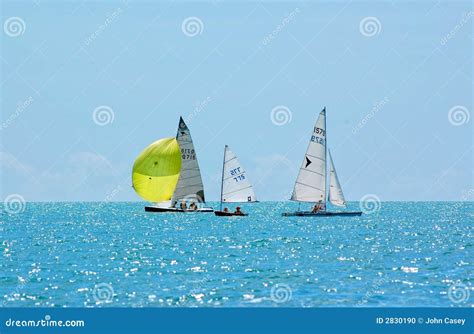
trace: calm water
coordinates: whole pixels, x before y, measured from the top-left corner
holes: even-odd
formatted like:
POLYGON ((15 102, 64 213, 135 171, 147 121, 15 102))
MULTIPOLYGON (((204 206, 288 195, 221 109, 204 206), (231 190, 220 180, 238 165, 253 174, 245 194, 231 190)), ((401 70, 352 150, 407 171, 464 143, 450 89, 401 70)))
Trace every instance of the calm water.
MULTIPOLYGON (((9 214, 2 210, 0 226, 1 255, 0 270, 0 301, 3 306, 134 306, 219 306, 242 307, 271 306, 283 307, 352 306, 471 306, 474 296, 472 277, 474 202, 416 203, 383 202, 379 212, 361 217, 282 218, 281 212, 296 208, 298 204, 265 202, 243 207, 251 216, 243 218, 219 218, 211 214, 156 214, 143 212, 143 203, 28 203, 23 213, 9 214), (454 304, 447 291, 454 284, 464 287, 464 291, 456 291, 454 304), (459 293, 470 294, 470 298, 459 297, 459 293)), ((351 203, 350 209, 358 209, 358 203, 351 203)))

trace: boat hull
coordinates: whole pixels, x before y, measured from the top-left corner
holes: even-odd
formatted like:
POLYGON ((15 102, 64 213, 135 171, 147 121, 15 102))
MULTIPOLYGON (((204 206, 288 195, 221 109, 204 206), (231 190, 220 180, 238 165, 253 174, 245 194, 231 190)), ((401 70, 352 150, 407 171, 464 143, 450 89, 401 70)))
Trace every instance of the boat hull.
POLYGON ((145 211, 147 212, 160 213, 205 213, 213 212, 215 211, 211 208, 202 208, 195 210, 184 210, 176 208, 165 208, 149 206, 145 206, 145 211))
POLYGON ((239 217, 248 216, 248 214, 237 214, 229 212, 219 211, 214 211, 215 215, 218 216, 224 216, 226 217, 235 216, 239 217))
POLYGON ((362 212, 358 211, 350 212, 320 212, 314 213, 310 211, 295 211, 297 212, 283 213, 282 216, 319 216, 323 217, 334 216, 361 216, 362 212))

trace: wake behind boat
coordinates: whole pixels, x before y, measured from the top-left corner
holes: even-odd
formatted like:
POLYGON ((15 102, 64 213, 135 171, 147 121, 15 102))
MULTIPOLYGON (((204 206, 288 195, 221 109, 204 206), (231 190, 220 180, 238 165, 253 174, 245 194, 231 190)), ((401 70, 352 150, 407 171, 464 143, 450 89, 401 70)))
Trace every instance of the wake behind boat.
POLYGON ((242 212, 238 206, 235 212, 231 212, 226 208, 222 209, 223 203, 228 203, 257 202, 256 197, 252 186, 248 178, 247 178, 245 170, 238 160, 236 155, 231 151, 227 145, 225 144, 221 184, 221 194, 220 207, 219 211, 215 211, 215 216, 248 216, 248 214, 242 212))
POLYGON ((331 212, 326 210, 326 197, 331 204, 340 207, 346 207, 346 202, 342 191, 331 155, 327 148, 326 129, 326 107, 321 111, 317 120, 301 167, 296 181, 292 195, 291 200, 301 202, 317 203, 314 207, 312 211, 299 211, 281 214, 285 216, 359 216, 363 213, 359 211, 352 212, 342 211, 331 212), (329 187, 328 196, 326 196, 327 190, 327 158, 328 152, 330 165, 329 174, 329 187))
POLYGON ((146 212, 165 213, 177 213, 194 212, 198 213, 213 212, 212 208, 201 207, 205 204, 204 188, 194 146, 189 129, 181 117, 179 123, 177 134, 175 138, 167 138, 156 142, 147 147, 137 158, 133 167, 133 189, 144 199, 156 205, 144 207, 146 212))

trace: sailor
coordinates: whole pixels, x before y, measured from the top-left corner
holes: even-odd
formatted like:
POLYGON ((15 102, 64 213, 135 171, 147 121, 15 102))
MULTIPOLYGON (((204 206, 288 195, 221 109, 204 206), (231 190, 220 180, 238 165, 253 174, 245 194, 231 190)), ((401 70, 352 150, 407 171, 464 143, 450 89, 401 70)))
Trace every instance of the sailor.
POLYGON ((312 210, 312 213, 316 213, 322 210, 323 207, 321 199, 319 202, 315 204, 312 210))
POLYGON ((186 203, 183 199, 180 204, 180 208, 183 210, 186 210, 187 208, 187 207, 186 203))
POLYGON ((236 215, 244 215, 244 213, 242 212, 240 207, 237 207, 234 213, 236 215))
POLYGON ((190 210, 194 211, 197 210, 197 206, 195 202, 194 201, 192 202, 191 203, 189 207, 189 211, 190 210))
POLYGON ((223 212, 228 213, 229 211, 229 210, 226 206, 223 210, 223 212))

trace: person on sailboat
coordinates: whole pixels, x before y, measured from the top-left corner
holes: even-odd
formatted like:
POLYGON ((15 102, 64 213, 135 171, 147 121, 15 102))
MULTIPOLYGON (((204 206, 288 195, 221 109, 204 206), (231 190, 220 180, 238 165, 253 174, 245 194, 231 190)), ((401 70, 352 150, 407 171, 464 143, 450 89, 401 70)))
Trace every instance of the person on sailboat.
POLYGON ((183 210, 187 210, 187 206, 185 201, 183 200, 182 199, 180 206, 181 209, 183 210))
POLYGON ((197 206, 195 202, 193 201, 192 201, 189 207, 189 211, 190 210, 194 211, 197 210, 197 206))
POLYGON ((223 212, 228 213, 229 211, 229 210, 226 206, 223 210, 223 212))
POLYGON ((322 210, 323 208, 322 201, 320 200, 319 202, 315 204, 312 210, 312 213, 316 213, 322 210))
POLYGON ((244 215, 244 213, 242 212, 240 207, 236 207, 236 209, 234 213, 236 215, 244 215))

